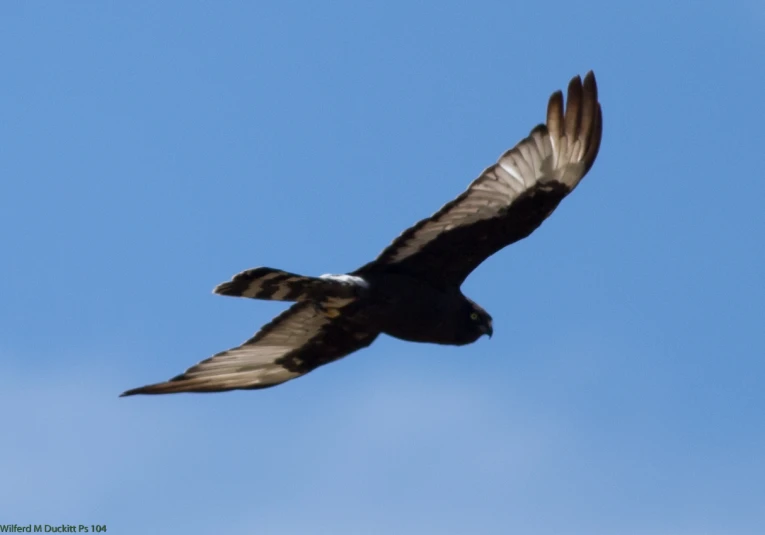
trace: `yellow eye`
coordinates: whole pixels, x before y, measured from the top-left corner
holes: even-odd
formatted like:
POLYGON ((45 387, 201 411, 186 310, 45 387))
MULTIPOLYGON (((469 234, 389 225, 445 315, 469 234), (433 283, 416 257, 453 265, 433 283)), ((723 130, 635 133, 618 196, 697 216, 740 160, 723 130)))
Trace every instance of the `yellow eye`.
POLYGON ((474 312, 470 314, 470 318, 473 320, 478 320, 479 316, 478 313, 474 312))

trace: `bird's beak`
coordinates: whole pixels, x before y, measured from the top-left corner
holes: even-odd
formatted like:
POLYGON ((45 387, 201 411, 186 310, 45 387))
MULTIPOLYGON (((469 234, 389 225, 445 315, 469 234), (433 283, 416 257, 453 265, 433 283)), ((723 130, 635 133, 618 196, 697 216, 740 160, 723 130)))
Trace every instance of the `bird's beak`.
POLYGON ((489 338, 491 338, 493 334, 493 327, 491 321, 487 324, 482 326, 482 330, 484 334, 488 335, 489 338))

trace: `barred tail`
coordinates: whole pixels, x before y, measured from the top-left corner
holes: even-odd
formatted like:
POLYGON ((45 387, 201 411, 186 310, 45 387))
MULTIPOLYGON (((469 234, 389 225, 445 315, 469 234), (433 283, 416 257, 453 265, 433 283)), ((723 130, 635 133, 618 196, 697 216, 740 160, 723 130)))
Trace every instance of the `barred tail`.
MULTIPOLYGON (((267 267, 260 267, 241 272, 234 276, 231 281, 220 284, 214 290, 214 294, 270 300, 289 301, 304 301, 308 300, 325 301, 349 301, 357 298, 367 286, 366 281, 359 277, 344 275, 324 275, 320 277, 309 277, 267 267)), ((338 302, 337 306, 343 306, 338 302)))

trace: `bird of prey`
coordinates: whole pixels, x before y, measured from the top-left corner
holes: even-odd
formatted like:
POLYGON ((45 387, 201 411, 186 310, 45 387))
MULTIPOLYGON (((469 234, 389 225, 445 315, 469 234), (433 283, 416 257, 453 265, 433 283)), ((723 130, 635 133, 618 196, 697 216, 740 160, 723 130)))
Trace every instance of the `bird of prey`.
POLYGON ((121 395, 211 392, 266 388, 291 380, 370 345, 382 333, 408 341, 465 346, 483 335, 493 335, 492 317, 459 290, 466 277, 482 262, 501 249, 530 235, 578 184, 594 163, 602 137, 602 117, 594 74, 590 71, 583 79, 576 75, 569 83, 565 108, 562 91, 553 92, 547 107, 546 123, 535 126, 527 137, 505 153, 468 186, 467 190, 432 215, 403 232, 374 260, 348 274, 310 277, 264 267, 247 270, 215 288, 214 293, 230 296, 296 302, 239 347, 216 354, 168 381, 129 390, 121 395))

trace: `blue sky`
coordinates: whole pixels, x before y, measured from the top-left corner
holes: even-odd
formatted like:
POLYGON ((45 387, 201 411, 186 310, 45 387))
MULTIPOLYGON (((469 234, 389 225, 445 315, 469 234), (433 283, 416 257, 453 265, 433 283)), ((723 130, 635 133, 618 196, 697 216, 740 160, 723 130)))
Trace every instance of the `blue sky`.
POLYGON ((419 534, 755 534, 765 527, 765 283, 763 146, 765 10, 759 2, 422 3, 4 2, 0 10, 0 235, 0 364, 2 416, 0 523, 107 524, 110 533, 419 534), (284 305, 214 296, 210 289, 243 269, 263 265, 314 275, 350 271, 372 258, 402 230, 441 207, 543 118, 548 95, 591 68, 597 75, 604 114, 604 138, 599 158, 583 183, 532 237, 493 256, 472 275, 462 289, 494 316, 495 336, 461 348, 418 345, 382 337, 372 347, 290 383, 266 391, 117 399, 125 389, 172 377, 200 359, 243 342, 284 305))

